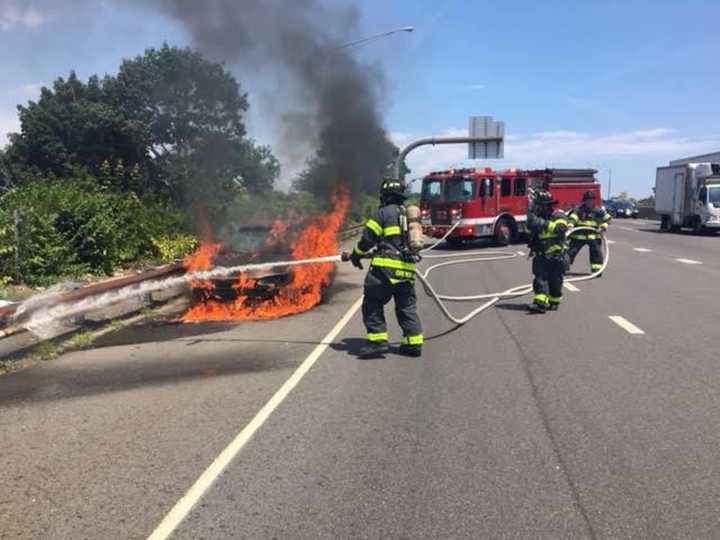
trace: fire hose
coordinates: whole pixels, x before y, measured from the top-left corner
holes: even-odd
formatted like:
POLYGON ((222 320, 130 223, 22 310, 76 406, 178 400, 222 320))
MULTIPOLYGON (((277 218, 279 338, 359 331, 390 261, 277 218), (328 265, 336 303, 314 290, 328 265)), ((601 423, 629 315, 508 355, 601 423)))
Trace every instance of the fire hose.
MULTIPOLYGON (((421 251, 423 259, 433 259, 462 258, 458 260, 447 261, 430 266, 423 271, 416 269, 415 274, 423 285, 427 293, 435 302, 447 319, 459 326, 463 325, 504 298, 508 298, 524 296, 533 292, 533 284, 526 284, 514 287, 500 292, 461 296, 451 296, 437 293, 429 280, 429 276, 434 270, 453 265, 467 264, 511 259, 520 256, 516 253, 505 251, 481 251, 430 255, 426 254, 433 250, 452 233, 459 224, 459 220, 447 231, 445 235, 432 245, 421 251), (478 301, 486 301, 463 317, 458 318, 451 313, 445 303, 455 301, 461 302, 478 301)), ((588 275, 575 277, 565 280, 565 282, 575 282, 584 281, 595 278, 604 272, 609 262, 609 252, 607 240, 602 236, 604 250, 604 260, 601 268, 588 275)), ((577 227, 566 232, 566 238, 583 231, 588 232, 599 233, 598 229, 591 227, 577 227)), ((342 260, 349 260, 349 254, 343 254, 342 260)))
MULTIPOLYGON (((434 258, 438 259, 472 255, 483 255, 480 257, 466 258, 455 261, 448 261, 428 267, 424 272, 415 271, 417 276, 445 316, 456 325, 463 325, 504 298, 508 298, 524 296, 533 292, 533 284, 526 284, 511 288, 501 292, 462 296, 450 296, 437 293, 432 286, 428 278, 431 272, 439 268, 457 264, 466 264, 480 262, 485 262, 515 258, 519 254, 502 251, 492 252, 491 251, 458 254, 438 255, 424 255, 424 258, 434 258), (459 318, 452 315, 443 301, 480 301, 485 300, 487 301, 463 317, 459 318)), ((573 277, 564 282, 575 282, 584 281, 595 278, 604 272, 609 262, 609 252, 607 240, 602 235, 604 258, 602 266, 597 270, 589 275, 573 277)), ((578 227, 567 231, 566 238, 583 231, 597 233, 600 231, 592 227, 578 227)), ((456 222, 441 240, 445 239, 458 226, 459 222, 456 222)), ((437 242, 426 251, 434 249, 440 242, 437 242)))
MULTIPOLYGON (((29 329, 39 328, 50 322, 109 305, 130 297, 185 284, 192 279, 203 280, 276 267, 288 267, 300 265, 337 262, 349 260, 349 253, 294 260, 250 264, 228 267, 219 267, 155 281, 147 281, 123 287, 89 298, 74 302, 62 302, 36 306, 21 305, 12 319, 29 329)), ((445 235, 432 245, 422 251, 424 259, 441 259, 456 258, 460 260, 445 261, 431 266, 422 271, 416 269, 415 273, 430 297, 431 296, 445 316, 456 325, 463 325, 502 299, 523 296, 533 291, 531 283, 499 292, 464 296, 452 296, 438 293, 431 285, 429 277, 434 270, 448 266, 510 259, 518 257, 518 253, 503 251, 468 252, 447 254, 428 254, 452 233, 460 222, 456 222, 445 235), (454 317, 444 302, 484 301, 485 302, 463 317, 454 317)), ((605 255, 602 267, 591 274, 567 279, 566 282, 577 282, 595 278, 605 270, 609 261, 609 253, 607 241, 603 236, 604 251, 605 255)), ((567 237, 582 231, 599 232, 593 227, 579 227, 568 231, 567 237)))

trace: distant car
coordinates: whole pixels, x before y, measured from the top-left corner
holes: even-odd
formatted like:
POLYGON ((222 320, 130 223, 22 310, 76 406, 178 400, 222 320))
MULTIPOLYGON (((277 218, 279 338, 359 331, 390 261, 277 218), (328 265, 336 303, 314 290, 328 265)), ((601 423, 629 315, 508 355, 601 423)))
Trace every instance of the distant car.
POLYGON ((634 203, 630 201, 605 201, 605 208, 613 217, 622 218, 630 218, 637 219, 639 215, 639 211, 634 203))

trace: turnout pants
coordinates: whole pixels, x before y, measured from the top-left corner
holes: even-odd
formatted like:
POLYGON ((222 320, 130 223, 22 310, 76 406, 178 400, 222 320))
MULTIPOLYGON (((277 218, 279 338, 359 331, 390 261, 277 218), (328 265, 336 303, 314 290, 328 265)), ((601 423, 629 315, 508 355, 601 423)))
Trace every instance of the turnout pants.
POLYGON ((535 303, 546 307, 551 304, 558 305, 562 302, 562 290, 564 278, 565 264, 565 258, 564 254, 554 254, 549 256, 543 255, 537 255, 533 258, 532 269, 534 277, 533 283, 534 297, 535 303))
POLYGON ((589 248, 591 271, 595 272, 601 268, 603 264, 604 258, 601 239, 572 239, 571 237, 568 252, 571 266, 580 251, 586 244, 589 248))
POLYGON ((364 297, 362 307, 363 320, 367 330, 367 337, 369 341, 388 341, 388 335, 384 311, 384 306, 393 298, 395 302, 395 313, 404 335, 403 343, 410 345, 422 345, 422 329, 420 320, 417 313, 417 303, 414 281, 403 281, 393 284, 387 276, 379 269, 371 268, 367 274, 364 285, 364 297))

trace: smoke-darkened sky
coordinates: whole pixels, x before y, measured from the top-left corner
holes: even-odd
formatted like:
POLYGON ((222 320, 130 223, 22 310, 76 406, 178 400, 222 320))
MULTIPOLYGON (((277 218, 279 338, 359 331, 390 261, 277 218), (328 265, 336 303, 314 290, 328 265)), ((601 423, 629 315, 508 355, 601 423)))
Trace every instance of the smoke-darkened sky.
POLYGON ((138 2, 167 14, 187 28, 196 47, 211 59, 225 62, 251 78, 263 73, 277 83, 263 94, 264 109, 274 111, 269 120, 273 125, 279 145, 277 150, 286 168, 299 169, 316 148, 321 148, 332 177, 328 183, 340 182, 350 184, 359 190, 374 191, 378 183, 377 172, 382 169, 387 156, 378 151, 386 138, 382 115, 385 93, 383 66, 363 63, 354 56, 352 49, 342 47, 343 36, 357 35, 361 13, 358 7, 324 0, 218 0, 211 2, 199 2, 192 0, 157 0, 138 2))

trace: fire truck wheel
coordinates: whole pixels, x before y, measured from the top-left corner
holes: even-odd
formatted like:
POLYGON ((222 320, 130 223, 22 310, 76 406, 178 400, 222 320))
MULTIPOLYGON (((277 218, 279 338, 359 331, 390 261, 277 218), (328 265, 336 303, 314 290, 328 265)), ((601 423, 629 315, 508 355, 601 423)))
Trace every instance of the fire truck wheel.
POLYGON ((451 237, 446 239, 447 244, 452 248, 456 248, 461 246, 463 242, 462 238, 455 237, 451 237))
POLYGON ((511 243, 512 237, 512 225, 505 220, 501 220, 496 224, 494 236, 496 245, 504 247, 507 246, 511 243))

